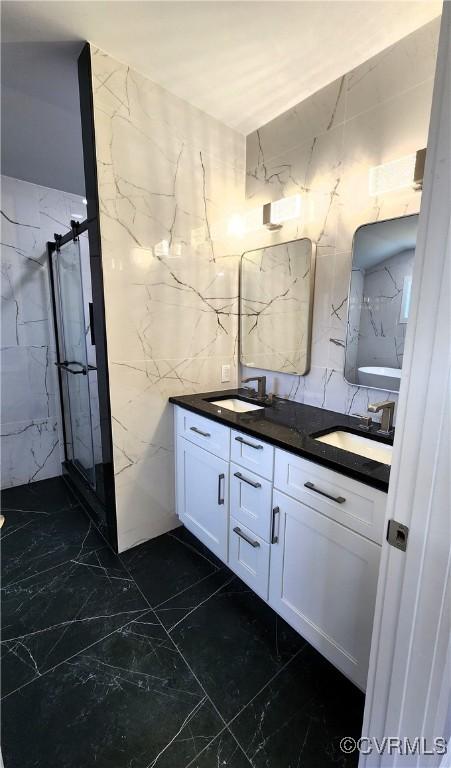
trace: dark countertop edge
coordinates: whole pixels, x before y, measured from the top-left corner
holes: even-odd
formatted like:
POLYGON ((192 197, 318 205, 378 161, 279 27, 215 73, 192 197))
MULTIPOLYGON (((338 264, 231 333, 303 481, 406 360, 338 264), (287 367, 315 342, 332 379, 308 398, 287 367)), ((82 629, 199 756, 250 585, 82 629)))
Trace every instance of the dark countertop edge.
POLYGON ((257 430, 252 429, 246 425, 238 425, 233 423, 217 414, 212 414, 203 410, 201 406, 197 406, 191 402, 186 402, 183 396, 172 396, 168 398, 170 403, 176 405, 199 415, 217 422, 231 429, 241 432, 293 454, 317 464, 369 486, 386 493, 388 492, 388 482, 370 476, 327 458, 313 454, 308 451, 296 447, 276 438, 263 435, 257 430))

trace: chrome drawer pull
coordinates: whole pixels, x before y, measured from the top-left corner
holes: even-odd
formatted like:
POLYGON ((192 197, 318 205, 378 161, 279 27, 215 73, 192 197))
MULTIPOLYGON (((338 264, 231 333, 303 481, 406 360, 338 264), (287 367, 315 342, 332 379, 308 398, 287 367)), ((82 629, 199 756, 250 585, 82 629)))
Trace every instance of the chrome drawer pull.
POLYGON ((221 473, 218 477, 218 497, 217 501, 218 505, 223 505, 224 503, 224 496, 221 496, 221 484, 225 477, 225 473, 221 473))
POLYGON ((275 525, 276 515, 280 515, 280 508, 277 506, 273 508, 272 513, 272 518, 271 539, 271 543, 273 544, 278 543, 279 537, 278 539, 278 535, 275 535, 275 525))
POLYGON ((250 442, 247 441, 241 437, 237 436, 239 437, 235 437, 235 440, 245 445, 254 449, 259 450, 263 449, 263 446, 259 444, 254 444, 250 442))
POLYGON ((336 497, 329 494, 328 493, 317 488, 315 486, 312 482, 307 482, 303 484, 308 489, 312 490, 321 495, 340 504, 344 503, 347 500, 341 496, 336 497))
POLYGON ((261 483, 253 481, 243 476, 240 472, 238 472, 234 473, 235 478, 236 477, 241 481, 242 481, 250 485, 255 488, 259 488, 261 487, 261 483))
POLYGON ((212 434, 203 431, 194 426, 193 426, 189 428, 191 429, 190 430, 204 437, 210 437, 211 435, 212 434))
POLYGON ((234 527, 233 530, 236 534, 244 540, 254 548, 256 548, 260 547, 260 543, 251 539, 238 527, 234 527))

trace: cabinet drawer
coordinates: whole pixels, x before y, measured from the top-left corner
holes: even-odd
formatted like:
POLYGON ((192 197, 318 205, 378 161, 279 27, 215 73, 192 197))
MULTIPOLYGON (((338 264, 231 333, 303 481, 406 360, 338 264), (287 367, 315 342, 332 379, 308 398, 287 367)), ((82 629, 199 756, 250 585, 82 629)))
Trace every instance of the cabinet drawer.
POLYGON ((268 600, 269 565, 270 555, 270 548, 269 544, 256 535, 239 521, 230 516, 229 547, 229 567, 263 599, 268 600))
POLYGON ((386 502, 386 494, 345 476, 285 451, 277 449, 275 457, 275 468, 274 487, 301 502, 379 544, 382 542, 386 502))
POLYGON ((232 515, 256 534, 269 542, 270 531, 272 488, 271 482, 235 464, 230 463, 230 510, 232 515))
POLYGON ((184 437, 191 442, 204 448, 217 456, 225 459, 229 459, 230 447, 230 429, 223 425, 194 413, 178 407, 176 409, 176 431, 177 435, 184 437))
POLYGON ((258 439, 236 431, 231 429, 231 460, 269 480, 273 479, 274 450, 273 446, 258 439))

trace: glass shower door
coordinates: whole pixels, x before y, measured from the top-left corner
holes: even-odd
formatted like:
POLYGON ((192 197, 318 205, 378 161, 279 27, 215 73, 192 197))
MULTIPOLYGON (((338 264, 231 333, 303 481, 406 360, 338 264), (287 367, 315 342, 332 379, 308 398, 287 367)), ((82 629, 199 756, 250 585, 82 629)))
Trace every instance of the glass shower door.
POLYGON ((58 366, 62 372, 67 452, 69 458, 93 488, 95 488, 95 466, 91 409, 89 372, 96 368, 88 364, 86 336, 88 331, 88 324, 85 317, 80 247, 79 238, 65 244, 58 250, 55 261, 58 293, 60 328, 60 360, 58 366))

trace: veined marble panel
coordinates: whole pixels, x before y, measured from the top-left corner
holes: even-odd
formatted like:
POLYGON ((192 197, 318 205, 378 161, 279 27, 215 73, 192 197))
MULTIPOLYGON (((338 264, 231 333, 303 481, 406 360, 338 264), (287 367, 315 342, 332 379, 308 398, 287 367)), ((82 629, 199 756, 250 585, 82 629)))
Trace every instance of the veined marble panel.
MULTIPOLYGON (((350 385, 344 380, 344 358, 353 235, 358 227, 369 222, 419 212, 421 193, 407 189, 377 197, 370 196, 368 180, 371 167, 414 153, 427 145, 427 141, 439 27, 438 18, 382 52, 247 137, 246 204, 249 209, 275 199, 299 193, 302 207, 299 219, 287 222, 278 233, 267 233, 263 229, 246 237, 246 250, 302 237, 310 237, 318 243, 313 317, 311 370, 305 377, 268 373, 268 386, 277 394, 317 406, 348 413, 365 412, 369 402, 386 397, 386 393, 350 385)), ((244 368, 243 375, 250 375, 254 370, 244 368)))
POLYGON ((345 127, 343 165, 345 169, 340 187, 339 214, 336 246, 338 251, 349 251, 353 236, 357 228, 363 224, 419 212, 421 194, 409 187, 376 197, 369 194, 369 168, 413 154, 419 149, 426 147, 432 98, 433 81, 432 72, 431 78, 394 99, 383 103, 346 122, 345 127))
POLYGON ((78 216, 85 219, 86 210, 80 197, 3 176, 1 180, 2 202, 1 281, 2 314, 1 331, 1 372, 2 406, 1 411, 2 487, 14 486, 60 474, 61 466, 59 396, 55 364, 56 354, 49 288, 46 243, 54 238, 54 233, 68 232, 70 219, 78 216))
POLYGON ((304 143, 313 143, 318 136, 329 131, 342 123, 345 117, 345 77, 340 77, 311 96, 285 112, 249 135, 246 142, 246 162, 247 170, 263 166, 274 157, 291 149, 299 146, 301 136, 304 143))
POLYGON ((120 552, 176 526, 174 507, 173 411, 166 401, 171 394, 234 386, 237 378, 238 296, 238 261, 241 244, 228 233, 228 219, 242 209, 244 194, 244 158, 245 138, 93 47, 92 52, 93 88, 109 365, 119 546, 120 552), (221 365, 231 364, 232 375, 230 383, 221 384, 221 365))
POLYGON ((387 49, 377 56, 360 65, 346 75, 346 120, 391 99, 396 99, 405 92, 430 78, 435 69, 440 21, 440 16, 430 22, 387 49))

